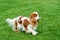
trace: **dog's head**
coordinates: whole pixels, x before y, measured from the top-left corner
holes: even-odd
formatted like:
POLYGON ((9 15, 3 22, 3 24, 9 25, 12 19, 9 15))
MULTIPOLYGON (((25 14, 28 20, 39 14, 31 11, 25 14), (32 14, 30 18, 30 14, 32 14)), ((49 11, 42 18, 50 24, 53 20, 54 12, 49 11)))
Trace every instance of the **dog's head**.
POLYGON ((40 17, 38 13, 39 12, 33 12, 30 16, 30 18, 36 18, 34 19, 39 20, 40 18, 40 17))

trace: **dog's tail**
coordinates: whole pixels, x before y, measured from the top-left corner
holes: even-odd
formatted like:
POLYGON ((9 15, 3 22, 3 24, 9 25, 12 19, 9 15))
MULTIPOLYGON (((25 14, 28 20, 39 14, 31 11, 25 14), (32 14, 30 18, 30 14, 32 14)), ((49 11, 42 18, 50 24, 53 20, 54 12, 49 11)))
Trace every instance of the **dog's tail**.
POLYGON ((13 20, 8 18, 7 20, 6 18, 6 22, 11 26, 15 25, 14 24, 13 20))

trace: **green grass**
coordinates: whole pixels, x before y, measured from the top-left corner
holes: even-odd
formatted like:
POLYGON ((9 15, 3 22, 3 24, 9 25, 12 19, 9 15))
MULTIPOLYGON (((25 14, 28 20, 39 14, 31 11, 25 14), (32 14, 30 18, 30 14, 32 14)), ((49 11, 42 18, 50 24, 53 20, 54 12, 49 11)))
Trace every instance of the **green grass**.
POLYGON ((0 0, 0 40, 60 40, 60 0, 0 0), (21 15, 29 17, 29 15, 34 11, 40 12, 39 13, 39 14, 41 17, 37 30, 39 33, 38 35, 34 36, 30 34, 27 34, 23 32, 18 32, 20 33, 13 32, 9 26, 5 21, 7 18, 13 18, 21 15))

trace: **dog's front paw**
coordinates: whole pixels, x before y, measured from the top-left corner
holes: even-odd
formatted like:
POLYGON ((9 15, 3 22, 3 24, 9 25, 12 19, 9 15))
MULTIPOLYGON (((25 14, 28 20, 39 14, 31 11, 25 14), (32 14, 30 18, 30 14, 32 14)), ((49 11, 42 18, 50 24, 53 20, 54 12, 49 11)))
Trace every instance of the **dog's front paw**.
POLYGON ((32 35, 37 35, 39 33, 37 32, 33 32, 32 35))

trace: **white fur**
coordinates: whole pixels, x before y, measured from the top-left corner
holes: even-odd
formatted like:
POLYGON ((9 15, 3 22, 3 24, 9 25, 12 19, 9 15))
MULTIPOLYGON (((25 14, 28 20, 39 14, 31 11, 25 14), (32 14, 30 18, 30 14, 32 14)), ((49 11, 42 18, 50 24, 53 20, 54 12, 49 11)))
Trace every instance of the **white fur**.
MULTIPOLYGON (((18 18, 22 16, 20 16, 18 17, 17 17, 13 19, 8 19, 10 18, 6 19, 6 22, 11 26, 13 31, 17 31, 15 29, 15 20, 16 20, 20 19, 18 18)), ((22 25, 18 23, 17 30, 20 30, 22 26, 22 25)))
POLYGON ((14 25, 14 20, 8 18, 6 21, 9 25, 13 27, 14 25))

